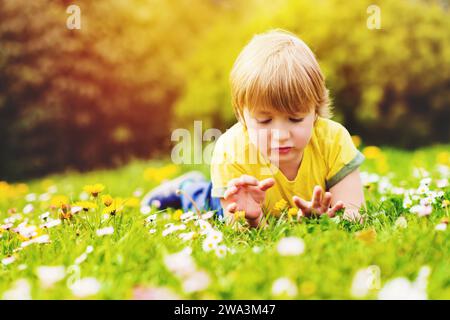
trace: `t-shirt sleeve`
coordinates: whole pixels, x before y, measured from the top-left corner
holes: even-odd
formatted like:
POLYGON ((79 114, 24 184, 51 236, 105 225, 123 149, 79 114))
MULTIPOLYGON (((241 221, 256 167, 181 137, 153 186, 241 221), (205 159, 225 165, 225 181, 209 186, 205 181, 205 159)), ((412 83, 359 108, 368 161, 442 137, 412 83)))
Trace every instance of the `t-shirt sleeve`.
POLYGON ((347 129, 340 124, 337 129, 328 140, 328 148, 329 150, 327 158, 328 168, 328 173, 326 179, 326 186, 327 190, 334 186, 361 165, 365 158, 361 152, 356 148, 347 129))
POLYGON ((214 148, 213 154, 211 160, 210 168, 210 172, 212 184, 212 189, 211 193, 212 197, 223 197, 224 194, 227 188, 228 182, 233 179, 239 177, 245 173, 243 167, 233 160, 232 157, 226 151, 224 147, 224 142, 219 138, 214 148))

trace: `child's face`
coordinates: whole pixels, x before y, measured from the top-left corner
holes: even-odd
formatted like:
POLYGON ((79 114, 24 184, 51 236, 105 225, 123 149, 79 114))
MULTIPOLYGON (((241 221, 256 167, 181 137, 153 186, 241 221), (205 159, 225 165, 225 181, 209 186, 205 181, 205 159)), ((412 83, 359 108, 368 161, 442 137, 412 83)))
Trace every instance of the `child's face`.
POLYGON ((295 164, 301 159, 300 156, 310 140, 315 118, 315 111, 311 110, 309 113, 285 114, 275 110, 271 111, 260 111, 256 110, 250 114, 248 108, 244 108, 244 118, 249 135, 250 141, 256 146, 262 154, 269 158, 272 163, 285 165, 288 164, 295 164))

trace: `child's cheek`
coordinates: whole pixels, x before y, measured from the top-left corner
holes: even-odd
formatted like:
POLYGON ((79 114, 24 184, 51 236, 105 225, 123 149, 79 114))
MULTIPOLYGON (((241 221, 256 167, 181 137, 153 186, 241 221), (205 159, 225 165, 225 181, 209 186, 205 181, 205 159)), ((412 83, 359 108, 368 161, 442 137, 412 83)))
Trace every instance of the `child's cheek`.
POLYGON ((300 149, 304 149, 306 147, 310 140, 312 135, 312 128, 306 127, 308 128, 300 128, 296 129, 293 133, 294 143, 296 147, 300 149))

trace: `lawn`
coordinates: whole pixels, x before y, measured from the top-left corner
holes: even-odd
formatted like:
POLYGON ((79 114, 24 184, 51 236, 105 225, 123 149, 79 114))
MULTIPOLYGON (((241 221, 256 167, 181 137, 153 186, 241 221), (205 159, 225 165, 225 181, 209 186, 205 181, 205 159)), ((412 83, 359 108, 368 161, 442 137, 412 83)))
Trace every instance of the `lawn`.
POLYGON ((361 169, 368 209, 362 213, 366 219, 362 225, 352 223, 340 218, 296 219, 286 207, 269 218, 266 228, 248 229, 243 221, 228 226, 209 214, 187 213, 176 210, 159 211, 154 207, 140 207, 140 200, 147 191, 162 181, 191 169, 196 169, 208 174, 208 166, 175 167, 168 161, 135 161, 121 169, 97 171, 83 174, 69 172, 23 183, 0 183, 0 298, 65 299, 156 299, 160 298, 199 299, 342 299, 412 298, 450 299, 450 232, 448 227, 450 191, 448 184, 449 170, 449 145, 440 145, 410 152, 387 148, 366 147, 363 151, 367 158, 361 169))

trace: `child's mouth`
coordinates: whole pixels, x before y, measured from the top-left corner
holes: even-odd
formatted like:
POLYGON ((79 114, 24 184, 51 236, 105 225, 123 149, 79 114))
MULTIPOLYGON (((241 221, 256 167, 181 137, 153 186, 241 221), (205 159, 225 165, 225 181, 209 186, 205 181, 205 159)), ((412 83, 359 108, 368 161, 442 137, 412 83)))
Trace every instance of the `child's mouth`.
POLYGON ((275 148, 276 151, 280 154, 286 154, 290 152, 292 148, 293 147, 278 147, 280 148, 275 148))

